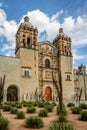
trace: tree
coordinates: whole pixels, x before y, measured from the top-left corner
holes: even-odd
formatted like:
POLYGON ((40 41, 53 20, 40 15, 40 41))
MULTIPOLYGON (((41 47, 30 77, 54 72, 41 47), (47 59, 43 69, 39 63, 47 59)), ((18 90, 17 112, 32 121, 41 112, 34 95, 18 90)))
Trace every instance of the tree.
MULTIPOLYGON (((59 103, 60 111, 60 116, 62 114, 63 102, 63 98, 62 89, 61 76, 61 72, 58 71, 58 81, 55 80, 54 76, 52 76, 53 78, 53 82, 58 94, 59 103)), ((52 75, 53 75, 53 74, 52 73, 52 75)))

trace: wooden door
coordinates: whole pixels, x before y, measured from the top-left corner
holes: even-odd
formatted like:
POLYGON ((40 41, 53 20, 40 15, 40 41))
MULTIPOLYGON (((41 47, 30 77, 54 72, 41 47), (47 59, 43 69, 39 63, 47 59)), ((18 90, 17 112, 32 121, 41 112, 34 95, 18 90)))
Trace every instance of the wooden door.
POLYGON ((50 87, 47 87, 45 90, 45 100, 49 101, 52 100, 52 91, 50 87))

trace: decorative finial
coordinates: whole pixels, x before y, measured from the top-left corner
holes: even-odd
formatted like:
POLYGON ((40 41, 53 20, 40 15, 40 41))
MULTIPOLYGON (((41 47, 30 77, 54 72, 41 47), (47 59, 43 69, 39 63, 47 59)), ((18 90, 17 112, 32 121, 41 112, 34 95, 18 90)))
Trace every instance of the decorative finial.
POLYGON ((24 17, 24 22, 29 22, 29 17, 27 16, 24 17))
POLYGON ((63 28, 61 28, 63 27, 59 28, 59 32, 60 34, 63 33, 63 28))

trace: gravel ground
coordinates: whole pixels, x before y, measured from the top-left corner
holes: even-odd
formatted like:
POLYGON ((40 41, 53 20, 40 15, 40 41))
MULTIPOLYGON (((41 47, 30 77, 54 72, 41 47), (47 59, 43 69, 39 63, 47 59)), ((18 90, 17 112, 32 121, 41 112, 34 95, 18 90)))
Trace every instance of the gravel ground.
MULTIPOLYGON (((2 110, 2 115, 7 118, 8 118, 10 122, 9 129, 10 130, 36 130, 38 129, 25 128, 24 125, 25 119, 17 119, 16 115, 10 114, 10 112, 3 112, 2 110)), ((67 121, 68 119, 69 123, 73 124, 73 125, 76 129, 77 130, 87 130, 87 122, 86 121, 82 122, 84 121, 79 121, 78 119, 78 115, 75 115, 71 113, 70 108, 66 108, 68 112, 67 121)), ((54 112, 50 112, 48 115, 48 117, 42 118, 42 119, 44 123, 44 127, 39 129, 40 130, 47 130, 47 129, 49 126, 50 125, 54 122, 53 121, 57 119, 56 110, 56 106, 53 111, 54 112)), ((28 114, 26 113, 26 117, 34 116, 38 116, 38 114, 37 114, 41 108, 36 108, 36 113, 34 114, 28 114)), ((23 108, 19 110, 23 110, 25 113, 26 111, 26 107, 23 108)))

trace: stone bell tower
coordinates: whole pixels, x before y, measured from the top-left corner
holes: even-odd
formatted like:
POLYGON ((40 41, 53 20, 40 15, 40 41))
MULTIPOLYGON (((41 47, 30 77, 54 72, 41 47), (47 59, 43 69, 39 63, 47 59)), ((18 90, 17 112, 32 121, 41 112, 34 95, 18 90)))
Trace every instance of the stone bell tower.
MULTIPOLYGON (((16 34, 16 43, 15 54, 16 58, 19 58, 20 60, 20 87, 21 85, 20 90, 21 88, 20 92, 22 92, 21 95, 21 97, 26 97, 26 95, 30 95, 35 92, 36 88, 38 88, 39 84, 38 86, 38 32, 37 28, 34 28, 32 24, 29 21, 29 19, 26 15, 24 18, 24 22, 20 24, 20 25, 16 34)), ((31 97, 28 96, 26 100, 27 100, 31 97)))
POLYGON ((59 71, 61 75, 58 76, 61 76, 61 83, 63 90, 63 98, 66 100, 70 99, 73 95, 74 94, 74 90, 73 75, 73 60, 71 46, 71 41, 70 37, 66 36, 63 31, 63 28, 60 28, 59 31, 59 33, 54 40, 53 43, 56 47, 57 48, 58 58, 58 63, 59 71))
POLYGON ((24 22, 20 24, 19 28, 16 34, 16 43, 15 54, 17 52, 20 47, 30 49, 38 49, 38 32, 37 28, 32 27, 34 26, 29 22, 29 17, 25 16, 24 18, 24 22))

